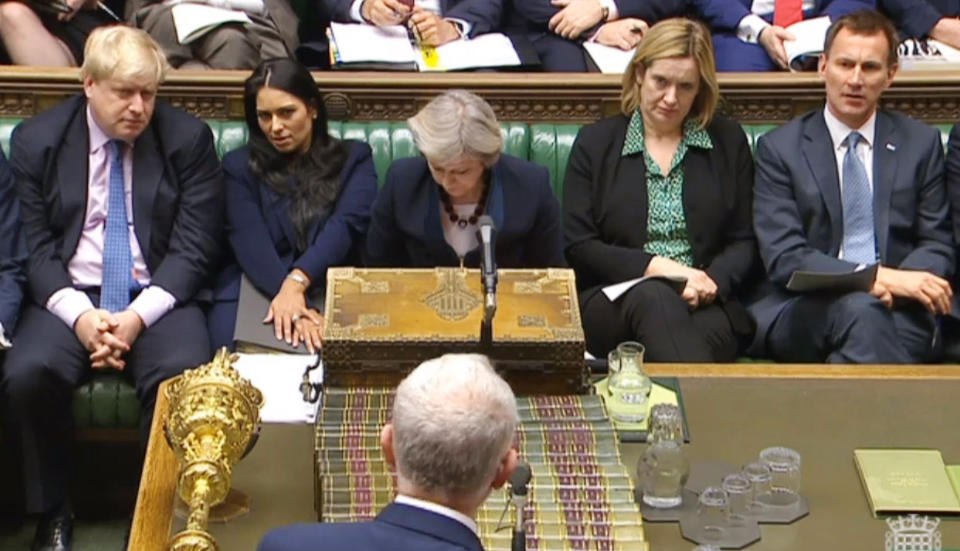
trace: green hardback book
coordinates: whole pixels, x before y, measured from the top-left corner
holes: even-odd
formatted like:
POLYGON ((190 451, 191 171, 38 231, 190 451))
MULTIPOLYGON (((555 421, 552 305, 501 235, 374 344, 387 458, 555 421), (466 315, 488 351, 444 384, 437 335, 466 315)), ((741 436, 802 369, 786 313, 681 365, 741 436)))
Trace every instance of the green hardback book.
POLYGON ((855 462, 873 514, 926 513, 949 514, 960 514, 960 503, 950 480, 940 451, 932 449, 859 449, 854 451, 855 462))

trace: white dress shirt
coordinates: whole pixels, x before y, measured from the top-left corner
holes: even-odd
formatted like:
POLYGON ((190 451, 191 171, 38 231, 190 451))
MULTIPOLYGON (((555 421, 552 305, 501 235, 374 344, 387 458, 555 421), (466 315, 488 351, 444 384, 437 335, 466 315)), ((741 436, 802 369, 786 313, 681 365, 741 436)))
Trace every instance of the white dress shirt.
MULTIPOLYGON (((744 17, 739 21, 736 36, 745 42, 752 43, 757 43, 760 32, 770 25, 762 16, 772 16, 774 9, 776 0, 754 0, 751 6, 751 14, 744 17)), ((814 8, 814 0, 802 0, 802 10, 805 12, 814 8)))
MULTIPOLYGON (((441 0, 414 0, 415 5, 442 17, 441 0)), ((350 11, 351 19, 358 23, 362 23, 367 22, 362 18, 361 10, 364 0, 353 0, 350 11)), ((445 18, 454 23, 458 28, 462 38, 466 39, 469 38, 469 33, 471 29, 471 24, 459 18, 445 18)))
POLYGON ((12 347, 12 343, 8 339, 5 334, 4 329, 2 323, 0 323, 0 350, 8 349, 12 347))
MULTIPOLYGON (((862 138, 858 143, 855 153, 864 164, 871 193, 874 188, 873 177, 873 165, 875 138, 876 116, 876 110, 860 128, 853 129, 842 122, 831 113, 828 107, 824 107, 824 114, 826 125, 832 141, 836 164, 841 197, 843 188, 843 160, 848 148, 845 141, 851 132, 856 131, 860 133, 862 138)), ((843 258, 842 243, 839 258, 843 258)))
POLYGON ((479 537, 478 527, 475 520, 458 511, 436 503, 415 498, 398 493, 393 502, 422 509, 447 517, 463 524, 479 537))

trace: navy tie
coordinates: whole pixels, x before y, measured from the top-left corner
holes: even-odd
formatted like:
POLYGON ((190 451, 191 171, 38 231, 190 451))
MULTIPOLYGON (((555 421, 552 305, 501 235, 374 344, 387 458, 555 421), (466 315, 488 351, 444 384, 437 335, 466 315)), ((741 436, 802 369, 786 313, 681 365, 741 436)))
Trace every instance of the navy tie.
POLYGON ((113 150, 109 176, 109 194, 103 257, 103 268, 100 307, 111 312, 123 311, 129 305, 130 293, 134 285, 132 252, 130 246, 125 193, 123 166, 123 155, 125 143, 119 140, 111 140, 110 144, 113 150))
POLYGON ((876 255, 872 192, 864 164, 856 153, 857 144, 863 137, 857 132, 851 132, 846 139, 847 147, 842 166, 843 245, 843 259, 860 264, 873 264, 876 260, 876 255))

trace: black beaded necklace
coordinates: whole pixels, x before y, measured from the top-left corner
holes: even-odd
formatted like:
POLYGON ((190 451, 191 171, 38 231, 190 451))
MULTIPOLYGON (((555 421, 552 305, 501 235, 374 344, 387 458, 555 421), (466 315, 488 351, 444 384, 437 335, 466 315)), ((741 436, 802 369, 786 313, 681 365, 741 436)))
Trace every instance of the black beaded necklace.
POLYGON ((438 191, 443 207, 451 222, 456 224, 458 228, 464 229, 469 225, 475 225, 484 212, 484 207, 487 199, 489 188, 489 173, 484 173, 481 194, 477 204, 473 212, 470 216, 465 218, 460 216, 455 210, 448 194, 443 187, 438 184, 438 191))

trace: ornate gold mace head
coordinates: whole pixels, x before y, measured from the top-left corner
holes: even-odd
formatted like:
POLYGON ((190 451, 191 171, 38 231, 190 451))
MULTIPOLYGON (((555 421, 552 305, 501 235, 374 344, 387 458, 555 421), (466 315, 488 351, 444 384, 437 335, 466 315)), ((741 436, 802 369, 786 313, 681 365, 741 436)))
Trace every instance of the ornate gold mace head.
POLYGON ((230 491, 232 467, 247 451, 253 436, 259 429, 260 421, 259 411, 263 401, 262 393, 239 375, 232 365, 239 357, 222 347, 211 362, 186 371, 172 381, 165 389, 170 408, 164 426, 166 438, 179 460, 180 466, 178 493, 190 509, 186 528, 174 537, 169 547, 171 551, 211 551, 219 549, 214 539, 206 530, 210 508, 222 502, 230 491))

